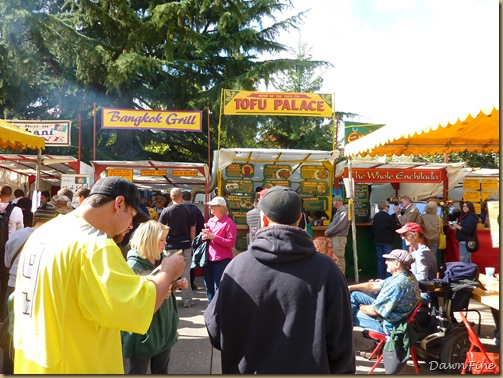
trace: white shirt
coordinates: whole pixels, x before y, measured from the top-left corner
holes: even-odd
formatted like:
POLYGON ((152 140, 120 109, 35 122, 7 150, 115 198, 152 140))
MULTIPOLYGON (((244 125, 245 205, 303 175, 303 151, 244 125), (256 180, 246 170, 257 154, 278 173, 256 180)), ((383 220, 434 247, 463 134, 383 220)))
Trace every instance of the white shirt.
MULTIPOLYGON (((20 229, 24 228, 23 215, 21 208, 17 206, 15 206, 12 210, 11 214, 10 214, 8 226, 9 237, 16 231, 20 229)), ((9 204, 7 203, 0 203, 0 211, 4 211, 9 204)))

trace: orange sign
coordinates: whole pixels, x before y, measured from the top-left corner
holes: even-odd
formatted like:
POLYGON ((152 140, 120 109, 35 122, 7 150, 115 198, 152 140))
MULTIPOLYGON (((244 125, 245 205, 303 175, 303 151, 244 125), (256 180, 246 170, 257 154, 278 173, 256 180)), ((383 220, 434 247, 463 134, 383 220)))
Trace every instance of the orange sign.
POLYGON ((225 90, 224 99, 224 114, 229 115, 269 115, 292 116, 309 116, 332 117, 332 95, 327 94, 276 92, 262 92, 229 90, 225 90))

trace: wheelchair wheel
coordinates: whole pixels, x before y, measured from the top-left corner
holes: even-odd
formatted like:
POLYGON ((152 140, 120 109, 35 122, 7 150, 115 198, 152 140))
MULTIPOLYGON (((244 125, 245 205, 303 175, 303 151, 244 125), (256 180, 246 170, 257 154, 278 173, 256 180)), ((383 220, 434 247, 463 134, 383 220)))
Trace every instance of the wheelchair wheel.
POLYGON ((463 363, 465 362, 466 354, 470 347, 470 344, 466 328, 457 327, 452 329, 452 330, 445 338, 441 346, 440 353, 440 361, 442 369, 441 368, 442 373, 453 374, 458 374, 461 372, 463 363))

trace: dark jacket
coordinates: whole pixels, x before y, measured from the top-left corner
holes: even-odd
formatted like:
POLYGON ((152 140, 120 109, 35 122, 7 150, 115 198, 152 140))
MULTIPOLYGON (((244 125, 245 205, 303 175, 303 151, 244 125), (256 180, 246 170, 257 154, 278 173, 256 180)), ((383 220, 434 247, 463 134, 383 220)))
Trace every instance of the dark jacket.
MULTIPOLYGON (((175 295, 175 293, 171 293, 170 298, 164 300, 159 309, 154 313, 151 324, 147 332, 143 335, 135 333, 121 331, 121 335, 123 351, 123 357, 128 358, 132 357, 140 359, 149 359, 159 354, 175 344, 177 340, 177 330, 179 322, 178 310, 175 295)), ((138 252, 132 249, 127 253, 127 263, 136 274, 142 276, 148 275, 154 269, 154 265, 147 259, 143 259, 138 252)))
POLYGON ((476 231, 477 227, 478 219, 477 215, 473 212, 469 212, 461 219, 460 223, 461 229, 456 231, 456 239, 459 241, 463 241, 472 240, 472 236, 476 231))
POLYGON ((204 313, 205 321, 212 345, 221 351, 222 373, 227 374, 329 374, 355 374, 355 356, 353 346, 352 315, 347 287, 344 276, 330 257, 317 253, 308 233, 298 228, 284 225, 274 225, 257 230, 255 241, 249 245, 248 250, 236 256, 225 269, 217 293, 204 313))
POLYGON ((373 225, 371 233, 374 239, 374 244, 385 244, 390 245, 394 244, 395 230, 397 229, 395 221, 391 215, 387 211, 381 210, 376 213, 373 219, 373 225))

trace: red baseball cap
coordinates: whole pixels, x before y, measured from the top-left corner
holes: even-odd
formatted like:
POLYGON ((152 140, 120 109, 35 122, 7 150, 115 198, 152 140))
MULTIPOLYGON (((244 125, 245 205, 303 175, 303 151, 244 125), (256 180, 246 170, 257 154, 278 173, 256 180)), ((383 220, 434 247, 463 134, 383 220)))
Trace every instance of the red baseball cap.
POLYGON ((417 232, 424 233, 423 229, 416 223, 414 222, 407 222, 403 227, 395 231, 400 234, 408 232, 417 232))

